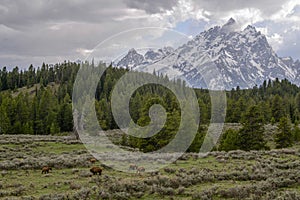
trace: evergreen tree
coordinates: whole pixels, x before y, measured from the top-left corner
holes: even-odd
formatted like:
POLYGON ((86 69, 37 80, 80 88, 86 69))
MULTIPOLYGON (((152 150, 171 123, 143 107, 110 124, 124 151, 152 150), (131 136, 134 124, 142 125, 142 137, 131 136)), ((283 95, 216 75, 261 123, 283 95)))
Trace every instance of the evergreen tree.
POLYGON ((200 110, 200 123, 203 124, 208 124, 209 122, 209 109, 207 105, 205 104, 203 100, 199 99, 198 98, 198 102, 200 110))
POLYGON ((274 139, 276 143, 276 148, 284 148, 292 146, 293 142, 293 136, 291 128, 291 125, 288 118, 286 117, 282 117, 279 122, 278 128, 278 132, 275 134, 275 138, 274 139))
POLYGON ((272 116, 273 116, 276 122, 279 122, 280 118, 284 116, 285 116, 284 108, 283 103, 283 101, 281 97, 278 94, 273 98, 271 108, 272 112, 272 116))
POLYGON ((22 131, 23 129, 23 134, 34 134, 33 127, 32 128, 32 123, 33 122, 30 121, 26 122, 23 126, 22 131))
POLYGON ((20 121, 16 121, 13 125, 10 133, 13 134, 18 134, 23 133, 23 131, 22 126, 20 121))
POLYGON ((295 105, 297 110, 300 111, 300 92, 296 95, 295 100, 295 105))
POLYGON ((238 149, 239 147, 239 138, 238 131, 232 129, 228 129, 223 135, 221 139, 220 146, 219 145, 219 150, 227 151, 234 150, 238 149))
POLYGON ((52 122, 52 123, 50 127, 50 134, 54 135, 52 134, 58 134, 60 131, 60 129, 57 123, 56 122, 52 122))
POLYGON ((243 116, 242 125, 244 126, 239 130, 238 137, 238 143, 239 149, 248 151, 251 150, 255 150, 266 149, 266 142, 264 139, 264 130, 262 114, 259 112, 259 108, 255 105, 256 106, 251 106, 243 116))
POLYGON ((11 127, 10 126, 10 120, 4 107, 5 106, 0 106, 0 111, 1 115, 0 120, 0 134, 7 134, 11 127))
POLYGON ((73 130, 73 121, 72 108, 70 96, 67 93, 65 97, 64 96, 63 104, 61 106, 59 113, 59 120, 61 131, 65 132, 69 132, 73 130))
POLYGON ((197 133, 192 143, 188 149, 187 152, 199 152, 199 149, 200 151, 202 145, 207 132, 207 128, 206 126, 200 125, 198 129, 197 133))
MULTIPOLYGON (((41 68, 35 69, 31 64, 28 70, 20 70, 16 67, 9 71, 4 66, 0 71, 0 100, 1 116, 0 120, 1 128, 1 133, 48 134, 60 131, 73 131, 72 111, 71 100, 73 84, 80 65, 73 63, 66 62, 50 66, 44 63, 41 68), (28 92, 22 94, 23 89, 18 89, 25 86, 29 88, 28 92), (31 86, 37 89, 32 91, 31 86), (57 84, 53 86, 53 81, 57 84)), ((244 123, 242 116, 246 115, 248 109, 254 105, 258 105, 258 113, 262 113, 261 118, 264 119, 261 124, 270 122, 276 124, 281 118, 285 116, 293 123, 299 123, 300 117, 300 88, 285 80, 276 79, 275 81, 268 80, 264 82, 262 86, 246 90, 239 88, 227 92, 228 99, 226 122, 240 122, 244 123)), ((163 104, 167 112, 168 120, 160 134, 148 140, 139 140, 144 142, 142 146, 145 148, 152 149, 158 148, 164 145, 173 137, 176 132, 176 126, 180 123, 175 120, 180 119, 180 110, 178 102, 172 92, 168 91, 157 85, 147 85, 138 89, 136 93, 132 96, 130 103, 130 114, 135 122, 143 124, 149 123, 148 109, 146 113, 145 105, 147 101, 153 97, 158 97, 163 104)), ((106 130, 118 128, 111 113, 110 103, 112 90, 115 84, 127 71, 126 69, 116 69, 111 66, 107 68, 101 64, 97 67, 84 63, 84 68, 79 69, 94 75, 99 72, 95 68, 100 68, 105 72, 101 78, 97 88, 95 106, 98 120, 102 128, 106 130)), ((217 108, 212 114, 211 109, 212 105, 208 89, 195 89, 199 104, 201 119, 201 124, 206 124, 210 122, 212 115, 216 120, 219 112, 223 107, 217 108)), ((77 81, 83 94, 79 93, 78 101, 83 101, 80 97, 91 89, 89 84, 84 84, 87 79, 96 80, 97 76, 87 77, 77 81)), ((143 73, 135 73, 136 77, 129 81, 122 83, 124 87, 130 87, 132 81, 136 81, 140 77, 147 76, 143 73)), ((197 145, 202 142, 204 131, 199 131, 196 137, 197 145)), ((185 84, 181 81, 172 81, 183 89, 185 84)), ((293 133, 296 141, 297 135, 297 127, 295 126, 293 133)), ((167 77, 163 77, 161 74, 157 77, 168 81, 167 77)))
POLYGON ((300 140, 300 129, 298 124, 295 124, 294 126, 293 133, 293 137, 295 142, 299 142, 300 140))

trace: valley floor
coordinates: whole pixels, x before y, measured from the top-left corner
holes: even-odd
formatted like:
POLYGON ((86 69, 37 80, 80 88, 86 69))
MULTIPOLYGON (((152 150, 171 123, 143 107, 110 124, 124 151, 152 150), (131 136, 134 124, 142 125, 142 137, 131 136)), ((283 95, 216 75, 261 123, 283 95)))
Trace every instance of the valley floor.
POLYGON ((102 175, 91 176, 89 170, 92 165, 102 166, 99 161, 93 164, 89 162, 91 155, 81 143, 68 136, 28 136, 24 135, 18 136, 0 135, 0 199, 7 199, 91 199, 212 199, 300 199, 300 147, 297 146, 289 149, 245 152, 241 151, 221 152, 212 152, 204 158, 200 158, 195 154, 185 154, 176 162, 160 170, 158 174, 144 173, 123 173, 108 168, 104 168, 102 175), (49 174, 41 174, 41 167, 48 164, 52 169, 49 174))

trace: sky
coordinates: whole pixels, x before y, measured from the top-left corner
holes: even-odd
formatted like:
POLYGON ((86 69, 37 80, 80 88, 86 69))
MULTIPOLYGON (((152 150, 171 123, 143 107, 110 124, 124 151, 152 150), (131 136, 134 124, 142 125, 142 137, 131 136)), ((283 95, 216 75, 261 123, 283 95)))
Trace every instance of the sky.
MULTIPOLYGON (((233 0, 229 1, 219 0, 118 0, 111 1, 103 0, 33 0, 29 1, 17 0, 0 0, 0 68, 6 66, 10 68, 17 66, 27 69, 30 64, 40 67, 43 62, 53 64, 67 60, 74 61, 83 60, 102 42, 117 34, 122 39, 130 41, 126 35, 119 34, 128 30, 141 29, 147 27, 154 27, 161 28, 160 32, 150 31, 153 37, 162 37, 165 31, 172 30, 185 34, 190 38, 211 27, 224 24, 231 17, 235 19, 242 29, 249 25, 254 25, 257 29, 267 36, 268 41, 279 56, 290 56, 295 59, 300 59, 300 0, 265 0, 261 1, 253 0, 233 0)), ((131 49, 129 41, 123 48, 131 49)), ((147 41, 142 36, 143 42, 147 41)))

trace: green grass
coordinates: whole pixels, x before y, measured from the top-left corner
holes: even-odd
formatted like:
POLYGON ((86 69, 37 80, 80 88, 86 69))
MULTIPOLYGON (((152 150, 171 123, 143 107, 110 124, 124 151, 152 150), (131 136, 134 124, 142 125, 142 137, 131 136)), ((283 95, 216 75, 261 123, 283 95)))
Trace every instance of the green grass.
MULTIPOLYGON (((17 97, 20 93, 27 94, 28 94, 33 97, 35 95, 36 87, 39 90, 41 86, 39 85, 41 84, 35 84, 31 87, 27 88, 27 86, 20 88, 19 88, 16 90, 11 92, 13 97, 17 97)), ((54 93, 54 91, 58 91, 59 85, 60 84, 53 83, 49 83, 47 86, 47 88, 50 88, 54 93)))
POLYGON ((43 143, 38 143, 39 146, 35 148, 33 148, 33 151, 38 152, 44 151, 45 152, 56 154, 61 154, 65 152, 69 152, 76 151, 86 150, 85 146, 82 144, 66 144, 54 142, 41 142, 43 143))
MULTIPOLYGON (((23 171, 18 171, 12 170, 10 175, 4 176, 1 180, 1 182, 5 183, 5 186, 20 183, 26 188, 26 194, 31 195, 38 197, 43 194, 48 194, 54 192, 54 191, 59 192, 71 192, 70 187, 67 183, 70 181, 76 181, 76 183, 88 183, 87 179, 81 178, 76 176, 72 174, 70 169, 60 169, 62 170, 53 169, 53 171, 47 175, 41 174, 41 170, 28 170, 27 172, 23 171), (62 173, 65 172, 65 174, 62 173)), ((81 170, 86 170, 85 168, 81 170)))
MULTIPOLYGON (((284 163, 299 161, 299 155, 280 153, 275 157, 271 156, 267 153, 260 155, 253 154, 255 159, 248 159, 247 154, 238 158, 226 157, 226 159, 222 159, 223 152, 218 156, 209 156, 202 158, 190 158, 187 160, 179 160, 174 163, 167 166, 167 168, 175 169, 176 173, 169 173, 162 169, 160 170, 160 174, 153 176, 149 173, 145 173, 141 174, 120 172, 112 169, 104 169, 103 174, 100 178, 101 182, 100 185, 95 182, 97 176, 89 176, 89 170, 92 165, 99 166, 102 164, 98 161, 94 164, 90 164, 86 166, 74 166, 69 168, 63 167, 55 168, 47 175, 41 174, 41 169, 12 169, 8 170, 0 168, 0 198, 13 197, 10 193, 19 190, 21 184, 24 189, 17 198, 28 196, 32 196, 37 198, 47 194, 62 194, 71 196, 80 192, 80 189, 70 189, 71 185, 78 185, 82 188, 87 188, 91 190, 91 200, 96 198, 92 188, 96 188, 99 191, 108 191, 110 187, 114 187, 119 184, 135 184, 140 185, 144 183, 144 180, 150 179, 156 179, 162 176, 166 177, 170 180, 176 178, 181 174, 180 170, 184 170, 185 176, 189 176, 188 172, 195 169, 201 172, 208 170, 216 177, 221 174, 225 174, 229 176, 234 172, 238 173, 245 171, 252 175, 253 167, 262 164, 266 161, 269 161, 270 165, 284 163), (74 172, 75 167, 80 172, 74 172), (104 177, 108 177, 107 181, 104 177)), ((65 153, 76 156, 81 155, 82 151, 85 157, 81 158, 86 159, 88 152, 85 146, 79 143, 74 144, 70 144, 62 142, 46 142, 41 140, 28 143, 12 143, 0 145, 0 150, 4 151, 1 155, 0 163, 18 159, 17 155, 24 155, 39 156, 42 151, 42 156, 52 158, 59 157, 65 153)), ((214 178, 213 181, 205 181, 190 185, 185 187, 183 194, 171 196, 155 193, 150 193, 150 188, 155 186, 148 186, 146 191, 141 198, 145 200, 152 199, 170 199, 170 196, 174 199, 191 199, 194 194, 201 193, 205 191, 214 190, 216 192, 225 191, 238 186, 249 186, 258 184, 264 180, 238 180, 234 179, 218 180, 214 178)), ((276 193, 288 191, 300 193, 300 184, 297 183, 274 189, 276 193)), ((300 167, 293 169, 274 169, 284 178, 291 173, 296 176, 300 171, 300 167)), ((223 199, 219 194, 215 194, 212 199, 223 199)), ((273 172, 266 171, 270 177, 275 176, 273 172)), ((296 153, 300 146, 295 146, 296 153)), ((174 189, 175 195, 179 189, 174 189)), ((88 161, 83 160, 83 163, 88 161)))

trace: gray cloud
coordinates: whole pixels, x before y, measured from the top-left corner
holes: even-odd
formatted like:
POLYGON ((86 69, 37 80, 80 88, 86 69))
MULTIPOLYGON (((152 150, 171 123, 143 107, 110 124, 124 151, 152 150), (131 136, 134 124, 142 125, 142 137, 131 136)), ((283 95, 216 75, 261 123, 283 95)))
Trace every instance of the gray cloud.
MULTIPOLYGON (((182 22, 188 19, 201 20, 208 19, 207 26, 211 26, 234 14, 239 10, 246 8, 252 8, 260 10, 259 17, 265 18, 269 20, 271 16, 281 10, 283 4, 288 1, 271 0, 257 1, 252 0, 248 1, 240 0, 225 1, 211 0, 188 0, 184 1, 174 0, 116 0, 112 1, 100 0, 34 0, 30 1, 17 0, 13 1, 9 0, 2 0, 0 3, 0 67, 5 65, 10 66, 20 65, 27 68, 30 62, 39 66, 43 61, 48 62, 61 62, 64 60, 69 60, 84 59, 83 51, 92 49, 99 43, 112 35, 128 29, 150 26, 156 26, 174 28, 178 22, 182 22)), ((243 23, 248 23, 248 16, 244 16, 246 21, 243 23)), ((256 18, 256 12, 252 15, 256 18)), ((272 34, 276 32, 276 30, 272 30, 272 34)), ((295 8, 297 13, 299 8, 295 8)), ((290 27, 293 25, 286 23, 290 27)))
POLYGON ((252 0, 244 1, 246 0, 233 0, 229 1, 213 0, 193 0, 194 4, 197 8, 202 8, 208 11, 210 11, 217 15, 218 14, 222 14, 222 13, 241 9, 246 8, 256 8, 260 10, 261 10, 264 15, 268 16, 280 10, 282 5, 286 2, 288 1, 286 0, 266 0, 262 1, 252 0))
POLYGON ((125 0, 126 5, 132 8, 144 10, 148 13, 152 14, 161 12, 165 10, 171 10, 172 8, 172 7, 176 6, 177 2, 177 0, 150 0, 152 1, 144 0, 125 0))
POLYGON ((0 41, 1 45, 0 52, 0 66, 10 66, 21 65, 26 68, 30 62, 39 65, 44 61, 48 62, 48 60, 52 62, 57 58, 57 62, 70 59, 83 59, 84 57, 77 51, 79 48, 86 49, 92 49, 100 42, 111 35, 127 29, 139 27, 141 23, 136 24, 133 20, 129 20, 125 23, 115 20, 120 17, 133 16, 137 13, 131 13, 127 6, 123 2, 122 0, 108 1, 89 0, 65 1, 56 0, 52 1, 34 0, 30 2, 22 1, 13 1, 5 0, 0 2, 0 41))
POLYGON ((125 5, 123 4, 121 0, 109 1, 89 0, 83 1, 79 0, 75 1, 69 0, 63 1, 55 0, 49 1, 37 0, 33 0, 30 2, 20 0, 15 1, 5 0, 0 3, 0 6, 4 12, 0 12, 0 23, 12 28, 27 28, 32 25, 42 24, 54 22, 59 22, 74 21, 78 22, 99 23, 109 20, 113 17, 121 16, 126 15, 125 5))

